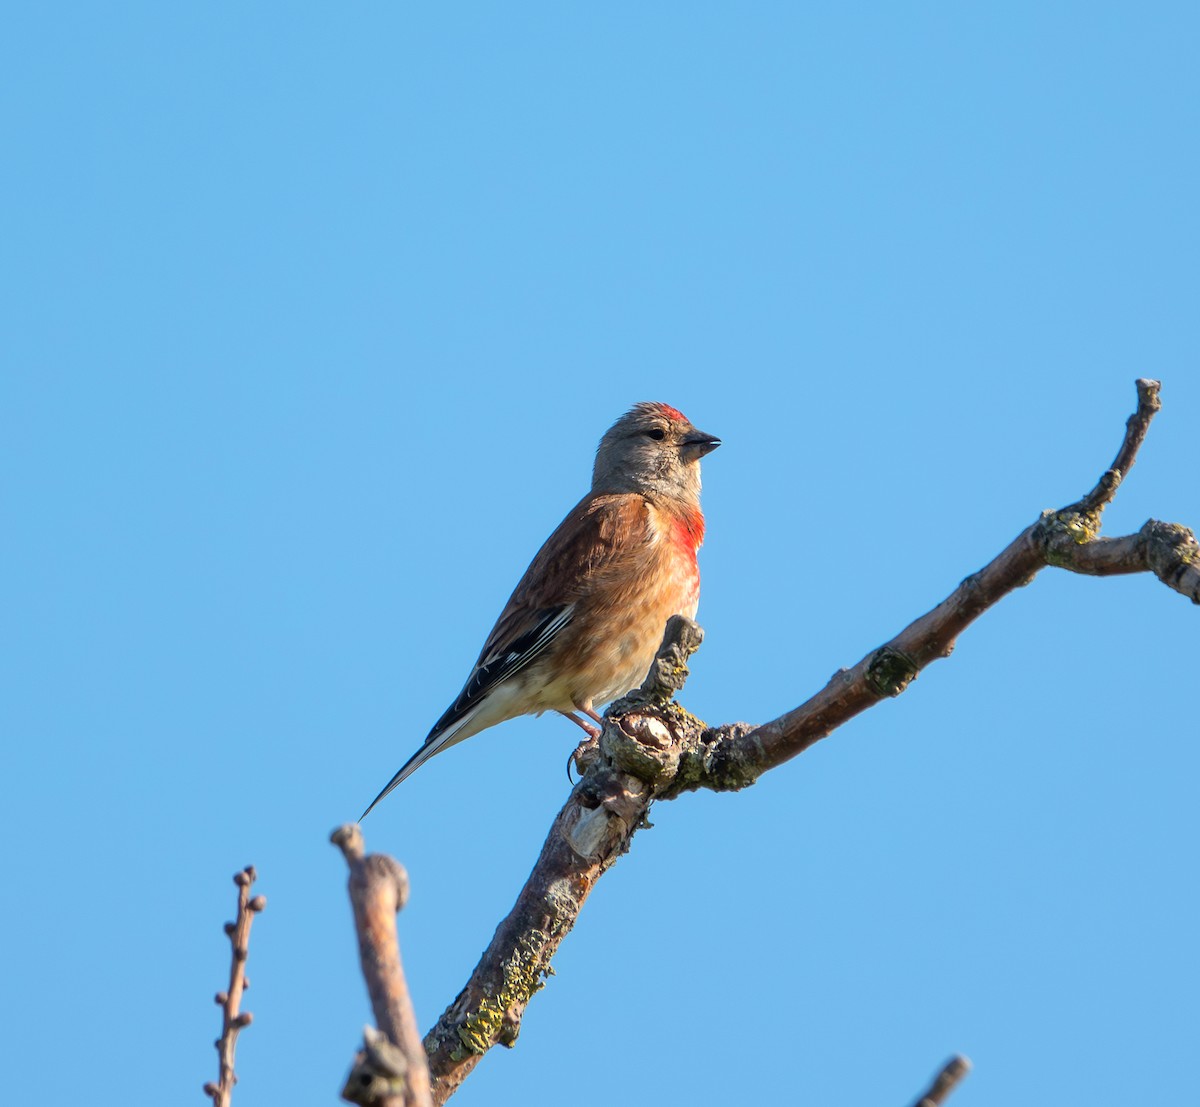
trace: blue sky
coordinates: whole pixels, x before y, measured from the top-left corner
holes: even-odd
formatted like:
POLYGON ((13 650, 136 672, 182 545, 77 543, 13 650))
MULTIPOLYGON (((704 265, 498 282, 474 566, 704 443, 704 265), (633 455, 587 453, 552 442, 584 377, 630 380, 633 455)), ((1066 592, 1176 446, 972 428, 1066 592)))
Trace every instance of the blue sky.
MULTIPOLYGON (((255 927, 236 1103, 333 1102, 367 1013, 332 827, 360 813, 454 695, 502 603, 535 549, 586 487, 595 441, 633 401, 667 400, 726 443, 706 463, 701 621, 708 633, 683 702, 711 722, 775 717, 932 606, 1036 517, 1086 491, 1115 452, 1139 375, 1162 378, 1165 407, 1106 524, 1122 534, 1151 516, 1200 525, 1196 480, 1200 15, 1186 4, 794 5, 216 5, 14 9, 0 42, 5 248, 0 252, 3 796, 10 832, 4 863, 8 1087, 16 1102, 85 1080, 92 1103, 195 1102, 211 1077, 235 869, 253 861, 270 906, 255 927)), ((952 659, 745 793, 662 804, 565 942, 514 1051, 490 1054, 455 1100, 465 1104, 609 1103, 615 1085, 651 1102, 906 1103, 953 1050, 978 1066, 953 1102, 988 1107, 1030 1096, 1057 1103, 1185 1102, 1194 1095, 1197 1009, 1195 610, 1148 577, 1096 581, 1047 571, 964 634, 952 659)), ((423 1026, 452 1000, 520 885, 563 798, 574 728, 548 717, 510 722, 430 762, 370 817, 366 842, 403 860, 413 881, 402 946, 423 1026)))

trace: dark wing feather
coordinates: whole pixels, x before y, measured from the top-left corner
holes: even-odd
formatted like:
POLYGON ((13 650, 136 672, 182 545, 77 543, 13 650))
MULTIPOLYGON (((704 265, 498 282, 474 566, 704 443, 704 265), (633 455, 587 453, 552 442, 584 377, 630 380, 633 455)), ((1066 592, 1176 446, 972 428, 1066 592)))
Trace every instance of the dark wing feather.
POLYGON ((497 686, 524 668, 541 654, 569 623, 574 611, 574 604, 561 604, 532 613, 532 622, 527 613, 524 621, 529 624, 520 634, 481 656, 459 695, 431 730, 426 742, 433 740, 438 733, 452 726, 483 700, 497 686))

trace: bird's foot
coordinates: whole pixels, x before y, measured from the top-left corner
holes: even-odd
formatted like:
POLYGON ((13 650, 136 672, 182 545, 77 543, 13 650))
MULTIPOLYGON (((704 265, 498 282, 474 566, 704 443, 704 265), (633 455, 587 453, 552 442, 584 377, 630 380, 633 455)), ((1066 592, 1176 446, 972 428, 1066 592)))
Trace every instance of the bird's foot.
POLYGON ((570 712, 558 712, 585 731, 587 737, 568 758, 567 768, 568 780, 573 782, 571 771, 572 765, 583 775, 599 755, 599 739, 602 731, 603 719, 591 707, 580 707, 579 710, 584 712, 599 725, 595 726, 587 722, 570 712))
POLYGON ((571 773, 572 765, 583 776, 599 757, 600 750, 599 735, 589 737, 579 744, 568 759, 567 768, 568 780, 572 779, 571 773))

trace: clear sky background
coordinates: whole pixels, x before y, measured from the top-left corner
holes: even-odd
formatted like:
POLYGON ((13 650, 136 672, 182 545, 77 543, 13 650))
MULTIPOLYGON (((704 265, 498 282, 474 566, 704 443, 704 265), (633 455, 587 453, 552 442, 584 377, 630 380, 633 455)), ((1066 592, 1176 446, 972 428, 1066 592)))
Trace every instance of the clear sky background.
MULTIPOLYGON (((1038 515, 1085 492, 1116 453, 1138 375, 1162 378, 1165 408, 1105 524, 1114 535, 1156 517, 1200 526, 1196 468, 1200 278, 1200 15, 1194 4, 803 5, 86 4, 12 8, 0 40, 3 154, 0 725, 3 738, 5 1082, 10 1101, 197 1104, 212 1076, 235 869, 253 861, 270 906, 254 928, 237 1104, 333 1103, 368 1011, 332 828, 359 814, 454 696, 505 598, 537 547, 586 487, 598 436, 633 401, 667 400, 726 443, 705 462, 704 643, 683 702, 709 722, 774 718, 936 603, 1038 515)), ((664 804, 593 897, 529 1011, 517 1049, 487 1056, 455 1102, 482 1105, 741 1102, 905 1105, 954 1050, 977 1064, 956 1105, 1193 1103, 1198 1076, 1196 610, 1149 577, 1097 580, 1047 571, 964 634, 952 659, 746 792, 664 804)), ((367 845, 402 859, 413 883, 401 941, 422 1026, 452 1001, 522 882, 561 801, 575 728, 551 717, 511 722, 432 761, 366 821, 367 845)))

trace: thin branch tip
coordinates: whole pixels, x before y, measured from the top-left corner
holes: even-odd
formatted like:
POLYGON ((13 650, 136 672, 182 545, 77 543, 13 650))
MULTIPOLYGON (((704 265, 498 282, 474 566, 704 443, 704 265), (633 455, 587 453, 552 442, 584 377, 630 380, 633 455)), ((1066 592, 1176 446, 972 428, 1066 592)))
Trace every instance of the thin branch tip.
POLYGON ((222 1009, 222 1034, 214 1043, 219 1055, 219 1080, 204 1084, 204 1093, 212 1098, 214 1107, 230 1107, 233 1087, 238 1083, 234 1067, 238 1033, 253 1023, 252 1013, 240 1010, 242 995, 250 985, 244 971, 249 952, 249 939, 252 920, 266 908, 266 896, 250 896, 250 889, 258 875, 251 864, 234 875, 233 880, 238 889, 237 914, 233 922, 224 924, 223 931, 230 938, 231 954, 230 982, 228 990, 216 993, 215 1001, 222 1009))
POLYGON ((348 863, 361 859, 365 853, 365 842, 359 822, 343 824, 330 833, 330 842, 338 847, 348 863))
POLYGON ((934 1078, 929 1087, 915 1103, 913 1107, 940 1107, 963 1079, 968 1075, 972 1067, 971 1062, 965 1056, 955 1055, 942 1068, 934 1078))
POLYGON ((1162 385, 1160 380, 1148 378, 1138 378, 1135 383, 1140 401, 1157 407, 1161 406, 1160 396, 1162 385))
POLYGON ((1138 400, 1136 409, 1127 419, 1122 444, 1111 466, 1104 472, 1094 488, 1078 502, 1056 513, 1060 517, 1077 514, 1089 517, 1094 530, 1098 530, 1098 515, 1112 502, 1120 485, 1132 467, 1154 416, 1161 408, 1161 382, 1140 377, 1136 382, 1138 400))

